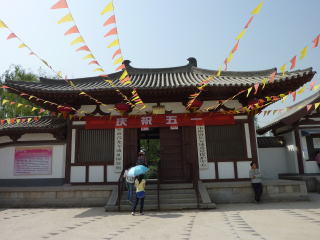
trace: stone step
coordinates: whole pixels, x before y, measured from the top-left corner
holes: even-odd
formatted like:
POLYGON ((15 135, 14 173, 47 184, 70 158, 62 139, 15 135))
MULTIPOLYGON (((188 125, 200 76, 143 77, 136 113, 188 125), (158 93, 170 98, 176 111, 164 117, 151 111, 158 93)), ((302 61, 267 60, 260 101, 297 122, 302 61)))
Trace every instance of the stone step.
POLYGON ((165 199, 160 199, 160 205, 167 204, 169 204, 173 203, 171 204, 178 203, 176 204, 192 203, 197 203, 197 199, 195 198, 191 198, 179 199, 173 198, 175 199, 169 198, 165 199))
POLYGON ((167 204, 161 204, 160 206, 160 210, 175 210, 192 209, 197 209, 197 203, 182 203, 184 204, 178 203, 169 203, 167 204))

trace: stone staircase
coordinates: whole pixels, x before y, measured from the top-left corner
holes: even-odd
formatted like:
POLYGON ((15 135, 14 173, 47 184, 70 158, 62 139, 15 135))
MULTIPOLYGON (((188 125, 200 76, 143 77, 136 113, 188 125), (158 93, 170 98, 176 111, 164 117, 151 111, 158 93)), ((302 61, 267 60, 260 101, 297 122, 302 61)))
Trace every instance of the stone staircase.
MULTIPOLYGON (((179 184, 160 184, 160 210, 174 210, 193 209, 197 209, 197 199, 196 192, 191 183, 181 183, 179 184)), ((157 184, 150 184, 146 186, 146 194, 144 208, 146 210, 158 210, 158 201, 157 188, 157 184)), ((120 211, 131 211, 131 205, 127 199, 127 191, 123 191, 121 198, 120 211)), ((216 208, 216 205, 214 203, 206 204, 202 204, 200 200, 200 208, 216 208)), ((138 204, 137 210, 139 210, 139 206, 138 204)), ((116 208, 113 210, 117 210, 117 206, 116 208)))

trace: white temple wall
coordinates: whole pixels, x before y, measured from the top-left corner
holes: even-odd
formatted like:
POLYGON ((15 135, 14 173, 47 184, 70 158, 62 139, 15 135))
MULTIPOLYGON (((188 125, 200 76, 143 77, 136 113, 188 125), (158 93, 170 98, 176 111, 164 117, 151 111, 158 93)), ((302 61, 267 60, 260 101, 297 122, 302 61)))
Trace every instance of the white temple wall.
POLYGON ((299 173, 298 163, 297 156, 297 148, 295 140, 294 131, 291 131, 287 133, 282 135, 285 139, 286 145, 286 158, 288 170, 287 174, 288 173, 299 173))

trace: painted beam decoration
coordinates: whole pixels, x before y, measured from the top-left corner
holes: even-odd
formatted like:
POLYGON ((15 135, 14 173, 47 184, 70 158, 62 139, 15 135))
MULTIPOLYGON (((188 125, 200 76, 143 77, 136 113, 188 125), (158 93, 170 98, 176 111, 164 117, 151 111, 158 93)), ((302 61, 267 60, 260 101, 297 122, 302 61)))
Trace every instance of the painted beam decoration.
POLYGON ((205 126, 196 126, 197 144, 198 153, 198 157, 199 169, 208 169, 208 165, 207 152, 206 143, 205 126))
POLYGON ((115 130, 115 141, 114 158, 114 171, 118 173, 122 171, 123 167, 123 145, 124 139, 123 128, 118 128, 116 129, 115 130))
POLYGON ((186 126, 209 125, 228 125, 235 124, 235 121, 233 115, 220 114, 214 113, 206 113, 202 114, 170 114, 148 115, 134 116, 136 115, 124 116, 90 117, 85 117, 86 123, 86 129, 97 129, 120 128, 141 128, 145 129, 151 127, 171 127, 186 126))

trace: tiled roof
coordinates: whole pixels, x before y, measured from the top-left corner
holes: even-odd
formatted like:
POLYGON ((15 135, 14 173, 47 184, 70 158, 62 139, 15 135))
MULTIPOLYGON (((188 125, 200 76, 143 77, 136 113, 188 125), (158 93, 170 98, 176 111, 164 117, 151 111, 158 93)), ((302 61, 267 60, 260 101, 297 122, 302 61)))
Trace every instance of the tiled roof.
MULTIPOLYGON (((217 71, 202 69, 197 67, 197 61, 193 58, 189 58, 189 64, 180 67, 166 68, 135 68, 130 65, 130 61, 126 60, 124 63, 128 72, 131 77, 132 83, 124 86, 119 82, 119 78, 122 72, 113 73, 109 75, 108 79, 112 79, 114 81, 114 85, 121 89, 130 89, 134 88, 145 89, 163 89, 193 87, 200 82, 207 79, 211 75, 215 75, 217 71)), ((266 78, 277 69, 273 68, 268 70, 239 72, 228 71, 222 72, 220 77, 215 77, 214 80, 209 83, 209 87, 244 87, 251 86, 256 83, 261 83, 263 78, 266 78)), ((28 90, 44 92, 67 93, 77 92, 78 91, 69 85, 63 80, 40 78, 40 82, 7 81, 6 84, 11 87, 21 90, 28 90)), ((104 81, 102 77, 91 77, 87 78, 71 79, 80 90, 85 91, 101 91, 113 89, 109 84, 104 81)), ((284 81, 288 81, 311 74, 313 75, 312 68, 290 72, 289 72, 284 76, 278 74, 275 79, 275 83, 284 81)))
POLYGON ((284 147, 285 145, 285 139, 282 137, 257 137, 258 147, 261 148, 267 148, 284 147))
POLYGON ((52 132, 52 131, 61 129, 65 128, 67 124, 65 119, 44 116, 37 120, 36 121, 34 117, 30 117, 30 118, 33 119, 29 122, 27 121, 28 117, 24 117, 16 118, 21 120, 18 124, 17 122, 11 123, 7 123, 7 121, 6 120, 4 124, 0 124, 0 135, 2 135, 6 133, 14 132, 33 131, 38 132, 36 131, 47 132, 52 132), (25 121, 21 121, 22 119, 26 119, 25 121))

